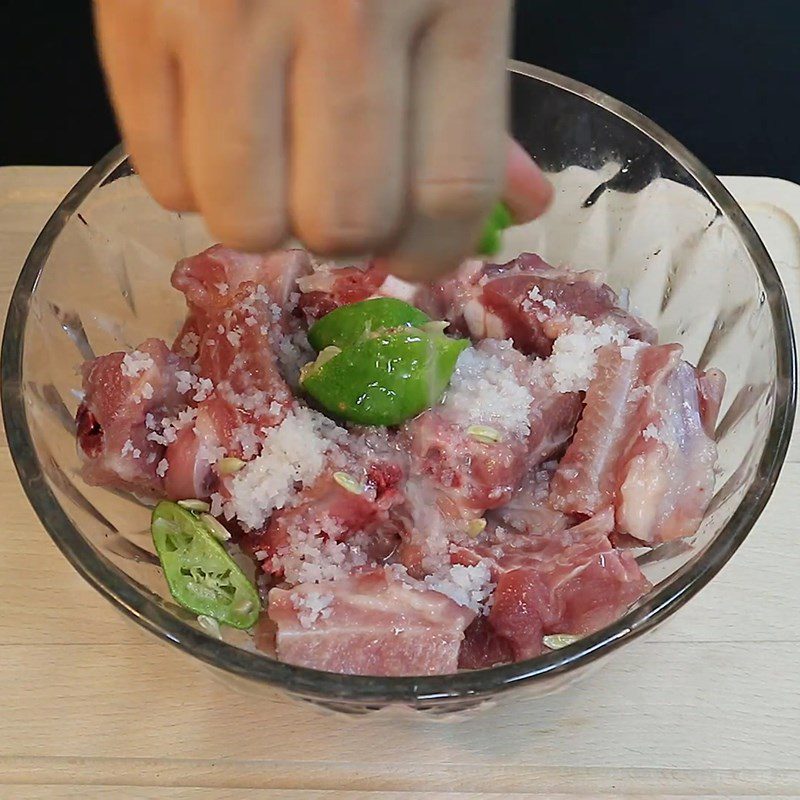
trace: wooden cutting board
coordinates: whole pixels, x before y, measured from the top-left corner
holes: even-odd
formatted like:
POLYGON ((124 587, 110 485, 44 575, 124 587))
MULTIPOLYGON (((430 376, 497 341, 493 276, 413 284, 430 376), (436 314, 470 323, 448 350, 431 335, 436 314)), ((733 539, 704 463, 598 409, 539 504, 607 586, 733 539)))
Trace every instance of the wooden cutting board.
MULTIPOLYGON (((222 686, 202 665, 155 641, 124 618, 78 577, 45 533, 19 487, 4 438, 0 454, 0 798, 196 798, 220 800, 263 797, 279 800, 366 798, 448 799, 637 796, 649 798, 715 796, 800 797, 800 463, 794 446, 773 499, 741 549, 718 577, 681 611, 649 637, 635 641, 570 690, 544 699, 517 697, 511 703, 462 719, 434 720, 409 714, 383 713, 363 718, 342 718, 288 701, 256 701, 222 686)), ((17 273, 37 232, 82 168, 0 168, 0 303, 4 312, 17 273)), ((773 179, 735 178, 726 181, 760 230, 782 274, 796 315, 800 302, 800 187, 773 179)))

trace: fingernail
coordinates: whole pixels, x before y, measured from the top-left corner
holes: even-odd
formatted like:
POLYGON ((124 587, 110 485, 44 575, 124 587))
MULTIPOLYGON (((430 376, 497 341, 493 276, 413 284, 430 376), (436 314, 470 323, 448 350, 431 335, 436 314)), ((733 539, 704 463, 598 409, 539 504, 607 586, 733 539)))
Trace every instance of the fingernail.
POLYGON ((506 169, 505 185, 503 198, 518 225, 537 218, 548 208, 553 196, 553 187, 527 152, 519 143, 512 139, 509 145, 506 169))

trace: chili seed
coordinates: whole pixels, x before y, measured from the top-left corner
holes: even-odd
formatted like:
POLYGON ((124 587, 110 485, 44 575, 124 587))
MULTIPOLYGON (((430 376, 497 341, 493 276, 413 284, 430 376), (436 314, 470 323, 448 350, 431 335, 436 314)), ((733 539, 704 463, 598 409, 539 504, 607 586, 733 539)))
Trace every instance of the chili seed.
POLYGON ((503 438, 500 432, 494 428, 488 426, 478 425, 472 425, 467 428, 467 434, 475 440, 487 444, 499 443, 503 438))
POLYGON ((467 534, 470 538, 475 539, 485 530, 487 523, 484 518, 478 518, 470 521, 467 526, 467 534))
POLYGON ((177 501, 178 505, 188 510, 196 512, 208 512, 210 509, 210 505, 205 501, 198 499, 185 499, 177 501))
POLYGON ((241 459, 234 457, 227 457, 220 460, 217 465, 218 473, 222 475, 228 475, 237 473, 246 466, 246 462, 241 459))
POLYGON ((545 646, 552 650, 560 649, 568 646, 578 641, 581 637, 577 635, 565 634, 555 634, 542 637, 545 646))
POLYGON ((200 518, 215 538, 220 541, 223 542, 230 540, 231 536, 230 532, 214 517, 207 513, 203 513, 200 518))
POLYGON ((209 634, 219 639, 222 639, 221 630, 218 621, 211 617, 204 615, 198 615, 197 618, 198 624, 209 634))
POLYGON ((349 492, 358 495, 362 494, 366 488, 349 474, 344 472, 338 471, 333 474, 334 480, 341 486, 349 492))

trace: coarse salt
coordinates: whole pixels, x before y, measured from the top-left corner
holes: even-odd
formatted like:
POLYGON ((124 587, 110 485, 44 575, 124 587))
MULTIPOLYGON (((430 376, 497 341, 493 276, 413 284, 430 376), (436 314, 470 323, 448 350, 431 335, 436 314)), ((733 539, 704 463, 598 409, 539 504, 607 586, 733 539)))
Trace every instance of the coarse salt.
POLYGON ((558 337, 553 344, 552 354, 545 363, 545 369, 550 375, 556 390, 563 393, 570 392, 585 391, 595 374, 598 349, 609 344, 623 344, 627 339, 627 332, 622 326, 606 323, 595 326, 583 316, 573 316, 567 331, 558 337))
POLYGON ((187 370, 178 370, 175 374, 177 382, 177 386, 176 387, 179 394, 186 394, 195 386, 196 382, 195 376, 187 370))
POLYGON ((633 360, 638 352, 643 348, 647 346, 645 343, 635 340, 628 340, 624 345, 620 347, 620 355, 623 360, 633 360))
POLYGON ((275 509, 283 508, 296 492, 296 485, 308 485, 322 472, 326 455, 334 444, 326 432, 338 426, 317 412, 306 408, 298 408, 286 416, 280 425, 266 430, 261 454, 235 475, 230 484, 231 498, 229 504, 241 523, 247 528, 252 529, 259 527, 275 509))
POLYGON ((661 441, 662 439, 660 432, 658 428, 655 424, 651 423, 646 426, 642 432, 642 437, 646 440, 652 440, 661 441))
POLYGON ((486 426, 521 436, 527 435, 529 431, 529 411, 533 398, 528 387, 522 384, 515 373, 512 361, 516 356, 511 342, 494 341, 481 343, 476 347, 467 348, 459 357, 444 404, 445 409, 464 426, 486 426))
POLYGON ((181 353, 190 358, 192 358, 197 355, 199 348, 200 338, 199 334, 193 331, 187 331, 182 338, 179 347, 181 353))
POLYGON ((491 569, 488 561, 483 560, 472 566, 467 566, 456 564, 424 578, 425 585, 434 590, 449 597, 460 605, 469 608, 477 613, 484 613, 486 603, 497 586, 491 579, 491 569))
POLYGON ((350 544, 354 537, 346 541, 337 541, 344 532, 343 525, 327 514, 315 519, 305 519, 291 525, 287 531, 289 541, 272 560, 271 567, 273 571, 280 570, 288 582, 310 584, 329 582, 348 577, 353 569, 364 566, 369 562, 365 553, 360 547, 350 544))
POLYGON ((120 367, 122 374, 128 377, 133 378, 146 371, 155 367, 155 364, 151 356, 138 350, 135 350, 130 353, 124 354, 120 367))
POLYGON ((333 595, 311 591, 302 594, 298 592, 293 593, 291 600, 293 606, 298 612, 298 621, 303 628, 310 629, 320 619, 328 619, 332 612, 333 595))
POLYGON ((208 398, 214 389, 214 384, 210 379, 203 377, 197 381, 197 389, 192 399, 196 402, 200 402, 208 398))

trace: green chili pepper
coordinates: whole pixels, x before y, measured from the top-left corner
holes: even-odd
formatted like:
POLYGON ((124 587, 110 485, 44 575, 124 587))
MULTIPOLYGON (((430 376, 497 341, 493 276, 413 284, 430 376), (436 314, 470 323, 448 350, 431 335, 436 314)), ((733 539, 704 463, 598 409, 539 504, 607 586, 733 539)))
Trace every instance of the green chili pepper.
POLYGON ((511 214, 506 205, 502 203, 498 203, 495 207, 486 223, 478 248, 478 255, 492 256, 497 254, 501 248, 501 235, 503 231, 512 225, 513 221, 511 214))
POLYGON ((429 317, 418 309, 401 300, 393 298, 374 298, 343 306, 327 314, 310 328, 308 335, 309 341, 316 351, 320 351, 329 346, 345 347, 355 343, 365 335, 384 328, 393 328, 405 325, 420 326, 429 321, 429 317))
POLYGON ((199 615, 204 615, 236 628, 250 628, 257 622, 260 610, 259 596, 255 588, 200 517, 175 503, 162 500, 152 513, 151 533, 172 596, 179 604, 199 615))
POLYGON ((450 338, 438 332, 426 332, 410 326, 377 332, 337 353, 329 351, 316 362, 307 366, 301 376, 301 382, 306 391, 333 415, 359 424, 370 425, 396 425, 417 415, 440 399, 452 375, 458 356, 469 344, 468 340, 450 338))

